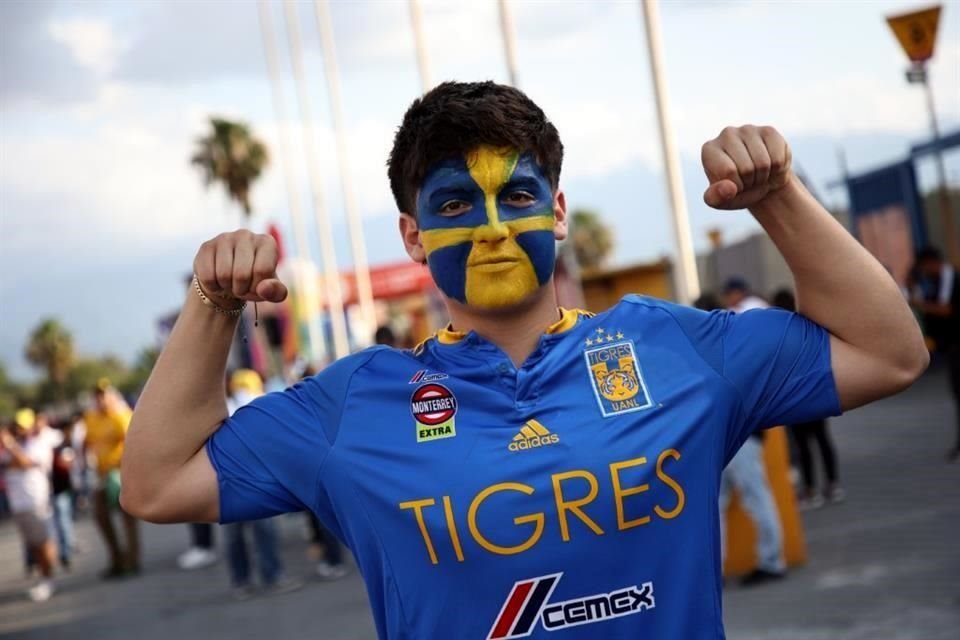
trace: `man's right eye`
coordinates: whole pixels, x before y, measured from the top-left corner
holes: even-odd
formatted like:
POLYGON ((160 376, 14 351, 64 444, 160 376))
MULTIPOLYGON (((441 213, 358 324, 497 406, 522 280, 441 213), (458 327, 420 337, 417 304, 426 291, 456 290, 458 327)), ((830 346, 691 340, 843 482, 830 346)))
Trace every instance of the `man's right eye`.
POLYGON ((445 216, 455 216, 464 213, 470 209, 470 204, 462 200, 450 200, 440 205, 439 214, 445 216))

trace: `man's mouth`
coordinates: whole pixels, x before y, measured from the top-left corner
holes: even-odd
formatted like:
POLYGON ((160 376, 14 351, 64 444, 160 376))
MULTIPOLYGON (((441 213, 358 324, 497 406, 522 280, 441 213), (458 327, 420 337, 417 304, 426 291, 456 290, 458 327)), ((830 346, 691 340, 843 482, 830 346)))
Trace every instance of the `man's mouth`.
POLYGON ((507 256, 501 256, 499 257, 487 257, 473 260, 468 264, 468 268, 478 269, 482 271, 493 272, 507 270, 514 267, 520 261, 516 258, 507 256))

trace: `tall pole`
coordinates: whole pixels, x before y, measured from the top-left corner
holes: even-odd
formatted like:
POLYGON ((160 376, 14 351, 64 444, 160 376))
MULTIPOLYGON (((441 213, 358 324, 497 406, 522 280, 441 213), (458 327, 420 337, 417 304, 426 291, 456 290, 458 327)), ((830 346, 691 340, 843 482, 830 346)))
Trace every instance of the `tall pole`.
MULTIPOLYGON (((306 229, 301 203, 291 167, 293 163, 287 125, 285 118, 285 108, 276 49, 269 9, 268 0, 259 0, 259 15, 264 54, 271 83, 274 113, 277 120, 280 153, 279 162, 285 185, 291 218, 294 241, 294 256, 306 263, 311 262, 306 229)), ((321 356, 322 340, 318 325, 315 321, 317 309, 307 309, 305 314, 310 360, 315 363, 321 356)), ((301 299, 301 303, 310 304, 310 299, 304 280, 306 275, 298 265, 293 269, 294 289, 301 299)), ((300 319, 295 312, 295 318, 300 319)))
MULTIPOLYGON (((938 145, 934 153, 938 176, 940 200, 940 207, 942 222, 942 230, 944 238, 946 253, 952 263, 960 266, 960 242, 957 237, 958 233, 954 225, 954 217, 949 194, 945 165, 942 150, 938 145)), ((940 141, 939 127, 933 95, 928 73, 925 68, 922 78, 930 119, 931 128, 934 140, 934 144, 939 145, 940 141)))
POLYGON ((517 73, 515 32, 513 26, 512 16, 508 4, 508 0, 498 0, 501 28, 504 42, 506 62, 508 70, 509 84, 514 87, 518 87, 517 73))
POLYGON ((321 246, 324 272, 326 299, 330 313, 333 332, 334 354, 337 359, 349 354, 349 344, 344 315, 342 292, 333 239, 333 227, 324 202, 318 152, 312 117, 312 107, 306 86, 302 55, 302 46, 298 19, 294 0, 285 0, 284 4, 287 29, 296 89, 304 132, 306 157, 310 179, 312 199, 321 246))
POLYGON ((317 27, 319 32, 336 144, 342 193, 350 238, 354 265, 355 280, 363 325, 367 333, 366 338, 372 340, 376 322, 373 295, 363 229, 350 177, 350 166, 348 148, 345 132, 345 123, 337 57, 328 0, 315 0, 314 4, 317 27))
POLYGON ((657 0, 641 0, 648 47, 648 55, 654 87, 664 163, 673 213, 672 217, 677 246, 677 258, 675 262, 675 285, 678 302, 689 304, 700 295, 700 286, 695 259, 678 155, 669 116, 668 102, 664 77, 662 48, 657 0))
POLYGON ((423 14, 420 0, 409 0, 409 5, 411 21, 417 58, 422 90, 425 93, 430 90, 433 86, 426 46, 423 25, 423 14))

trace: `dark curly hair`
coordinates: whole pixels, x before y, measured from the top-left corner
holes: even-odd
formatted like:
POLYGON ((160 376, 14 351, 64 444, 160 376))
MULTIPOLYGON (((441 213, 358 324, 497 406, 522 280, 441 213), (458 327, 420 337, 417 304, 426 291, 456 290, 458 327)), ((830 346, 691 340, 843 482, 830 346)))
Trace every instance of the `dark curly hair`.
POLYGON ((416 216, 416 193, 433 164, 448 158, 460 156, 481 145, 516 148, 522 152, 532 152, 553 189, 558 187, 563 155, 563 147, 557 130, 539 107, 522 92, 512 87, 487 81, 483 82, 444 82, 413 102, 406 112, 394 139, 394 143, 387 164, 391 188, 399 210, 416 216))

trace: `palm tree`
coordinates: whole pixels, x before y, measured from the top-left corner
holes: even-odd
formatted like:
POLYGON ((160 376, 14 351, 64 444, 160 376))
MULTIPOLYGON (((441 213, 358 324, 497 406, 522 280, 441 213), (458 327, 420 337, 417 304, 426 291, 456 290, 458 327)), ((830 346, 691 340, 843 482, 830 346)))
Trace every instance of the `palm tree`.
POLYGON ((201 169, 206 187, 216 183, 221 183, 231 200, 240 205, 247 220, 252 214, 250 191, 253 184, 268 164, 269 156, 266 145, 254 136, 246 124, 217 117, 210 117, 211 128, 209 134, 199 137, 196 141, 196 147, 190 162, 201 169))
POLYGON ((46 371, 48 381, 57 392, 58 397, 62 398, 65 383, 75 359, 74 347, 71 334, 59 321, 53 318, 49 318, 42 321, 31 333, 25 350, 25 357, 33 365, 46 371))
POLYGON ((613 248, 613 239, 610 229, 602 221, 598 213, 587 209, 579 209, 573 211, 571 215, 571 240, 578 264, 584 269, 593 269, 602 266, 609 257, 613 248))

